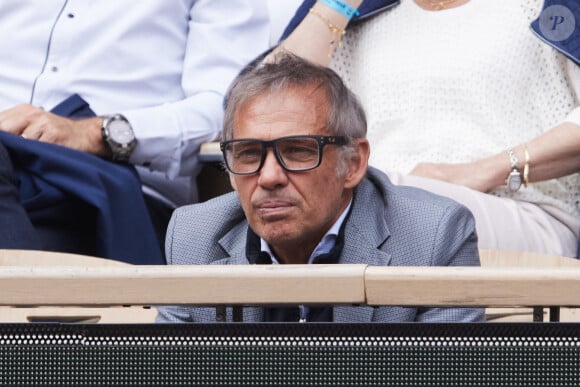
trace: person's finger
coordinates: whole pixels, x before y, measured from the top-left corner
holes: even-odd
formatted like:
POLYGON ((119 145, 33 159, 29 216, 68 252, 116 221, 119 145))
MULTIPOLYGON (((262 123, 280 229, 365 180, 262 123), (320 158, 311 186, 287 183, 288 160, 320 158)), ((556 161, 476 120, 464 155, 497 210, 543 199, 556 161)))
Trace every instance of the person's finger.
MULTIPOLYGON (((35 112, 40 110, 30 105, 22 104, 0 112, 0 130, 18 135, 21 135, 29 125, 35 112)), ((27 137, 31 137, 28 134, 27 137)))
POLYGON ((39 127, 34 125, 34 123, 30 123, 32 124, 22 129, 22 131, 18 134, 22 137, 26 139, 33 140, 39 140, 42 134, 42 129, 39 127))

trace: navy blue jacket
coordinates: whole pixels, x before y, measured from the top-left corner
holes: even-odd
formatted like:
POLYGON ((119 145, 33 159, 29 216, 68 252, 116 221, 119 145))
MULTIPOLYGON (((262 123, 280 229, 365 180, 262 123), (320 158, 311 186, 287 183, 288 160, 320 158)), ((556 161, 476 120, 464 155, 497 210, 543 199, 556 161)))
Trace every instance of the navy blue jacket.
MULTIPOLYGON (((25 139, 9 133, 0 132, 0 140, 10 154, 16 175, 20 181, 19 200, 34 225, 38 227, 42 226, 74 230, 82 227, 97 237, 86 253, 135 264, 165 264, 142 194, 141 183, 134 167, 107 161, 93 155, 52 144, 25 139)), ((95 116, 88 105, 79 95, 74 95, 53 109, 54 114, 77 118, 95 116)), ((60 247, 57 243, 55 250, 67 252, 67 246, 60 247)))

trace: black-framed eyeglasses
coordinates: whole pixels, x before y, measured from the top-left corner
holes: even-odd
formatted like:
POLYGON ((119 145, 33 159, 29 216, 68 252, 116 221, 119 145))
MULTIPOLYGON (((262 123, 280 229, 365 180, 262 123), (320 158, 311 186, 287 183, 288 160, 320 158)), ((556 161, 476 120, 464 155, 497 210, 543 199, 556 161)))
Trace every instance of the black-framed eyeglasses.
POLYGON ((298 135, 283 137, 269 141, 254 139, 239 139, 220 142, 220 148, 223 154, 226 167, 232 174, 247 175, 259 172, 263 165, 267 154, 267 148, 271 147, 280 165, 287 171, 307 171, 317 168, 321 163, 324 145, 345 145, 349 142, 346 136, 298 135))

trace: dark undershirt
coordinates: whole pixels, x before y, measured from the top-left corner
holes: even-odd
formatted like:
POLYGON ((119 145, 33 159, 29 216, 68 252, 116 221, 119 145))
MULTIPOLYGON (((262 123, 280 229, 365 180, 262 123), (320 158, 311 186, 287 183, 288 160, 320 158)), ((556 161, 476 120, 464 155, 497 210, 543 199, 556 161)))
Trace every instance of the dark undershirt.
MULTIPOLYGON (((248 226, 246 249, 246 254, 250 264, 267 265, 273 264, 272 260, 269 254, 261 251, 260 237, 248 226)), ((263 322, 296 322, 300 321, 300 306, 293 306, 291 307, 265 307, 263 322)), ((317 255, 312 262, 314 264, 337 264, 343 248, 344 240, 344 226, 348 219, 348 214, 341 227, 334 245, 329 253, 317 255)), ((306 321, 311 322, 333 322, 333 310, 332 306, 309 307, 307 312, 306 321)))

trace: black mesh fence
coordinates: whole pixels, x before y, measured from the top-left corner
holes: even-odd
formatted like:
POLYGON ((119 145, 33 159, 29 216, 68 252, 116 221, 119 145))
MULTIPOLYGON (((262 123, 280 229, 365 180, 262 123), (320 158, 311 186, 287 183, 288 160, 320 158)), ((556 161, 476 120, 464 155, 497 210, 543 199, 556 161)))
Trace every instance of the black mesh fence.
POLYGON ((26 324, 0 324, 0 384, 37 384, 41 385, 92 384, 117 385, 121 384, 252 385, 296 385, 469 386, 580 386, 580 324, 562 323, 404 324, 267 324, 218 323, 212 324, 106 325, 26 324))

